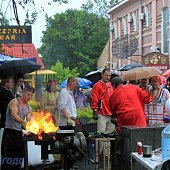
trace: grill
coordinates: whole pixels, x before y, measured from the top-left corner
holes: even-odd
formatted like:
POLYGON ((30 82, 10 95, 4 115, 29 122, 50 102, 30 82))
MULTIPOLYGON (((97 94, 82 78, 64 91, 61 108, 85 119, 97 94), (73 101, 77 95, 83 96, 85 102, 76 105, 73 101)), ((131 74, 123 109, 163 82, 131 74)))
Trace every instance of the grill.
POLYGON ((89 159, 87 155, 87 146, 85 137, 83 133, 82 132, 78 132, 76 135, 74 132, 74 130, 59 130, 55 133, 46 133, 42 134, 41 139, 36 135, 32 133, 25 134, 23 137, 24 141, 24 149, 25 153, 24 166, 24 170, 28 170, 28 151, 27 142, 30 141, 35 141, 35 145, 40 145, 41 147, 41 157, 42 161, 44 164, 48 163, 48 155, 51 154, 64 154, 62 162, 66 162, 68 163, 64 163, 64 167, 61 168, 64 168, 66 170, 72 167, 75 162, 85 156, 88 160, 89 159))

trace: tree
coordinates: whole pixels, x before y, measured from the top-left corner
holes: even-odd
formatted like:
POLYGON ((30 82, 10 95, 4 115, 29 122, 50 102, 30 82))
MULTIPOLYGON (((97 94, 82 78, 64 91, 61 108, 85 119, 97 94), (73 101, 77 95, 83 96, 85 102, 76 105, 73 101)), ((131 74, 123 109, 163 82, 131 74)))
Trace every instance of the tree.
MULTIPOLYGON (((44 7, 41 6, 41 3, 37 2, 39 3, 39 8, 35 7, 35 2, 40 0, 10 0, 8 3, 4 1, 6 0, 1 0, 0 15, 0 19, 1 23, 2 23, 2 16, 5 16, 7 10, 10 6, 10 2, 13 8, 14 16, 14 17, 18 25, 20 25, 20 21, 18 14, 18 6, 21 6, 26 12, 25 20, 24 25, 29 24, 34 24, 37 18, 37 15, 42 12, 46 12, 45 11, 44 7), (5 10, 4 8, 5 5, 5 10)), ((48 1, 48 5, 52 5, 52 3, 57 3, 61 4, 63 3, 67 4, 68 2, 68 0, 46 0, 48 1)), ((1 24, 1 25, 7 25, 6 21, 5 24, 1 24)), ((5 21, 4 19, 3 21, 5 21)))
POLYGON ((77 76, 79 76, 79 74, 77 70, 77 68, 73 68, 72 70, 68 67, 64 67, 62 62, 61 64, 61 62, 57 60, 56 64, 51 67, 51 71, 52 70, 56 72, 55 78, 56 76, 56 80, 60 83, 67 79, 72 75, 77 76))
POLYGON ((82 76, 88 72, 97 68, 97 60, 101 53, 107 41, 109 36, 108 25, 108 20, 95 14, 90 14, 84 11, 80 10, 81 11, 75 10, 67 10, 65 13, 57 14, 52 18, 47 18, 47 22, 46 31, 43 32, 42 45, 38 50, 43 57, 43 61, 47 68, 50 68, 52 64, 58 60, 63 63, 64 67, 69 67, 72 69, 76 67, 82 76))
MULTIPOLYGON (((29 3, 35 4, 34 1, 36 0, 19 0, 19 4, 24 5, 28 4, 29 3)), ((53 2, 66 3, 68 3, 68 0, 53 0, 53 2)), ((49 4, 50 3, 52 2, 49 0, 49 4)))
POLYGON ((0 26, 4 25, 8 25, 9 23, 9 22, 5 17, 1 11, 0 13, 0 26))
POLYGON ((119 0, 109 0, 111 1, 107 0, 88 0, 86 4, 83 4, 81 8, 85 11, 89 13, 94 13, 101 16, 105 17, 107 13, 108 10, 119 2, 119 0))

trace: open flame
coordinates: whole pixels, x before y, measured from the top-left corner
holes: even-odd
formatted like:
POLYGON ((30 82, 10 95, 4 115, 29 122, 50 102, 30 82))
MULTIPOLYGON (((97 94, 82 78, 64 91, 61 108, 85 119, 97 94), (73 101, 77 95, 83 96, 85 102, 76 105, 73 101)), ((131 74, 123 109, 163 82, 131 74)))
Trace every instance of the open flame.
POLYGON ((38 135, 39 140, 40 139, 42 139, 42 134, 45 133, 50 133, 55 132, 60 129, 59 128, 59 126, 58 128, 55 124, 55 120, 53 116, 52 116, 50 112, 46 112, 46 113, 42 111, 41 111, 37 113, 35 113, 34 111, 33 116, 31 120, 27 122, 26 127, 27 132, 31 132, 37 135, 38 135))

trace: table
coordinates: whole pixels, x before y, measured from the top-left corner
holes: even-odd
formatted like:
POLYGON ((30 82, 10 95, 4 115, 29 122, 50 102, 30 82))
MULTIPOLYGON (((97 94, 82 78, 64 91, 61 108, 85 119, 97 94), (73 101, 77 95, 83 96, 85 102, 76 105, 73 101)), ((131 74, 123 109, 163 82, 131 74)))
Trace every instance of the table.
MULTIPOLYGON (((108 149, 111 150, 111 146, 116 152, 116 147, 117 147, 116 142, 116 138, 111 138, 107 137, 109 138, 95 138, 95 163, 96 161, 98 162, 98 166, 99 168, 101 164, 99 157, 100 157, 100 152, 99 145, 100 147, 100 142, 103 143, 103 150, 108 149), (109 148, 107 148, 108 146, 107 146, 104 144, 109 142, 111 144, 109 144, 109 148), (97 151, 97 156, 96 154, 97 151), (97 160, 96 159, 98 159, 98 161, 97 160)), ((110 169, 112 168, 109 166, 113 166, 110 164, 110 160, 113 164, 113 162, 109 159, 114 158, 114 163, 116 159, 116 153, 117 152, 112 153, 112 151, 109 151, 108 157, 107 160, 107 167, 106 164, 106 157, 108 156, 104 155, 107 154, 103 151, 103 156, 102 154, 104 161, 104 163, 103 170, 110 169)))
POLYGON ((136 152, 132 152, 131 155, 131 170, 133 170, 133 164, 132 166, 133 162, 133 158, 134 159, 142 165, 144 165, 142 166, 149 170, 161 170, 161 166, 164 161, 162 159, 161 155, 152 155, 152 157, 148 158, 142 156, 144 155, 140 155, 136 152))

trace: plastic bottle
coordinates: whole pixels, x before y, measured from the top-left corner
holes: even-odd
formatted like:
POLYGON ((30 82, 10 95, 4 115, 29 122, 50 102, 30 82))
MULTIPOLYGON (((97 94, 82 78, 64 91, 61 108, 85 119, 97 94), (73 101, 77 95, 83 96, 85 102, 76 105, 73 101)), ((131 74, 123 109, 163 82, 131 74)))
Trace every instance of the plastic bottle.
POLYGON ((137 150, 139 155, 143 154, 142 153, 142 143, 141 142, 137 142, 137 150))
POLYGON ((170 125, 169 125, 163 129, 162 134, 162 159, 165 160, 170 159, 170 125))

